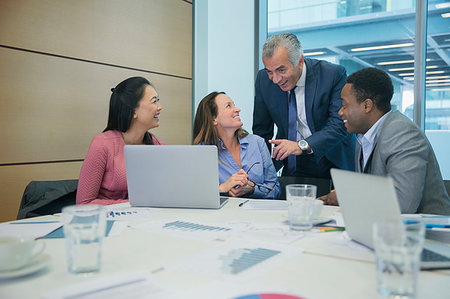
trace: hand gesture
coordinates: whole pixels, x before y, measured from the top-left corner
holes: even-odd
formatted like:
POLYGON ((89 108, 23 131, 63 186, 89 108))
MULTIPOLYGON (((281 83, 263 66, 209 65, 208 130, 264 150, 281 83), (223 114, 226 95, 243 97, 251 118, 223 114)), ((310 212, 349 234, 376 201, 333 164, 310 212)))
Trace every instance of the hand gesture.
POLYGON ((246 172, 242 169, 239 170, 239 171, 235 173, 225 182, 219 185, 219 190, 221 193, 225 193, 230 191, 230 190, 235 188, 239 189, 235 187, 246 186, 247 184, 247 178, 248 176, 246 172))
POLYGON ((274 144, 272 158, 275 158, 277 160, 283 160, 289 156, 290 155, 301 155, 302 151, 298 145, 298 143, 294 141, 292 141, 285 139, 277 139, 275 140, 269 140, 269 143, 274 144))

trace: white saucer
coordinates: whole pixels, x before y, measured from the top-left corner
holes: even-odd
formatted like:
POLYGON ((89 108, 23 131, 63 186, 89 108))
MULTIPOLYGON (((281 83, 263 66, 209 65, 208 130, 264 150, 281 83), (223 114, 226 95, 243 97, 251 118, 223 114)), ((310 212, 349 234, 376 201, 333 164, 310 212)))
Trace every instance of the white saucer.
POLYGON ((7 271, 0 271, 0 279, 5 279, 18 277, 30 274, 42 269, 47 266, 50 260, 50 256, 46 254, 39 254, 39 255, 32 259, 32 261, 27 265, 19 269, 7 271))
POLYGON ((329 217, 318 217, 320 218, 313 219, 313 226, 315 226, 327 223, 331 221, 332 219, 329 217))

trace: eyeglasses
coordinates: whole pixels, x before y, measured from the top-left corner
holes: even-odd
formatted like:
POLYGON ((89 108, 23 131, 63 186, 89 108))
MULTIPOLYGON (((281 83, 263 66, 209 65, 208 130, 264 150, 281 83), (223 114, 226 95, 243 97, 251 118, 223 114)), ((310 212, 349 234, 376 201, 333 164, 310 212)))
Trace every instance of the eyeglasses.
MULTIPOLYGON (((265 194, 267 194, 271 192, 275 187, 277 184, 277 182, 270 188, 266 186, 262 185, 256 183, 248 177, 247 176, 248 181, 252 183, 254 185, 251 187, 258 187, 258 190, 265 194)), ((255 164, 260 164, 260 162, 255 162, 250 166, 246 172, 247 172, 247 175, 255 164)))

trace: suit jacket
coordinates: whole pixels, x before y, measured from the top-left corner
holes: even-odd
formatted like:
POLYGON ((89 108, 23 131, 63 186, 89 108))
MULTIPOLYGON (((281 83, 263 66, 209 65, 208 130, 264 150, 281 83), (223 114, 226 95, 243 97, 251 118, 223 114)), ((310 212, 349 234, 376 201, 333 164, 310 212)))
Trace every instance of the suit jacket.
MULTIPOLYGON (((376 136, 373 151, 366 164, 363 172, 383 176, 389 175, 393 179, 400 207, 402 213, 425 213, 450 215, 450 200, 445 188, 438 163, 433 150, 428 140, 424 134, 413 122, 400 112, 396 111, 390 113, 383 122, 376 136)), ((355 156, 356 172, 362 172, 359 161, 361 153, 361 146, 357 141, 355 156)))
MULTIPOLYGON (((337 167, 341 169, 354 170, 354 148, 355 140, 354 135, 349 135, 338 112, 342 105, 340 94, 346 80, 346 70, 341 66, 332 64, 325 61, 305 58, 305 63, 307 68, 305 90, 305 105, 307 122, 312 134, 306 140, 313 150, 316 163, 325 157, 337 167)), ((256 78, 253 120, 253 133, 262 137, 267 141, 273 137, 275 123, 278 128, 276 139, 287 139, 288 133, 288 94, 270 80, 265 70, 260 70, 256 78)), ((297 168, 301 167, 299 157, 297 157, 297 168)), ((275 162, 277 169, 281 168, 280 164, 275 162)), ((282 162, 286 163, 287 159, 282 162)))

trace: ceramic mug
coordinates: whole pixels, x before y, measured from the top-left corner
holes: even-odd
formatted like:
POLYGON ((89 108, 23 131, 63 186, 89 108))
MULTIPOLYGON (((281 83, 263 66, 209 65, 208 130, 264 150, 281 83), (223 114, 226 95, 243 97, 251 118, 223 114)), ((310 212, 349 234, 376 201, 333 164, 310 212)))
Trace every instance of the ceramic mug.
POLYGON ((33 239, 17 236, 0 236, 0 271, 9 271, 19 269, 27 265, 33 258, 42 253, 45 247, 45 243, 42 241, 37 241, 33 239))

